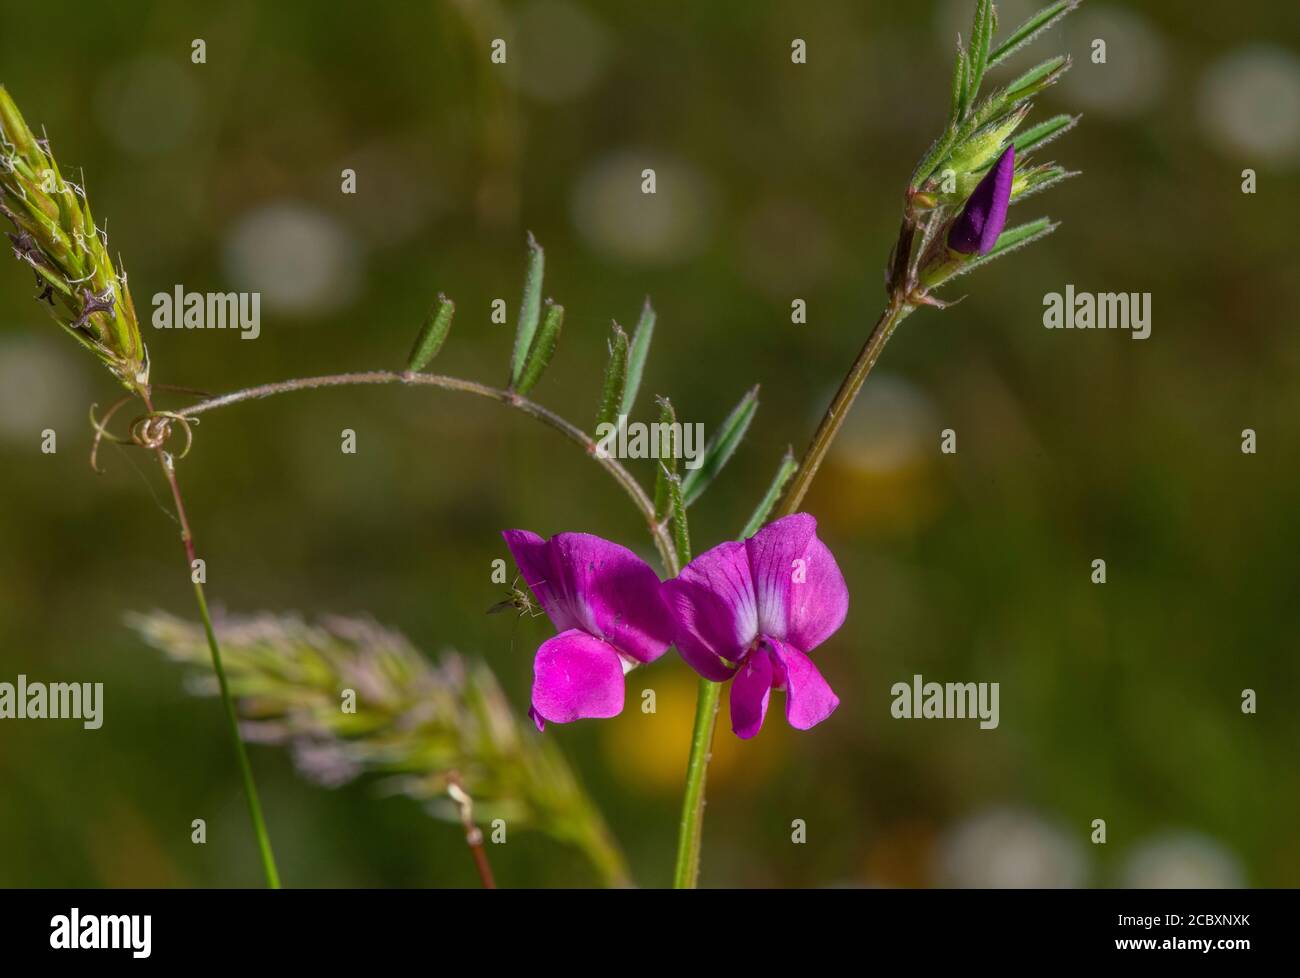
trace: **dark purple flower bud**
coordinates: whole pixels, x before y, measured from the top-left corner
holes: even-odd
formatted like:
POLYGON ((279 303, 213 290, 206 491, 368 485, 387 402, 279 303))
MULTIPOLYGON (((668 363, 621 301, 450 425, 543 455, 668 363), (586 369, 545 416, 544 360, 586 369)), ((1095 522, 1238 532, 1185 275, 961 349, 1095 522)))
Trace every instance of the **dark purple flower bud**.
POLYGON ((1015 167, 1014 146, 1008 146, 1003 154, 976 187, 958 218, 954 221, 948 236, 948 246, 954 251, 966 254, 983 255, 991 251, 1005 226, 1008 206, 1011 196, 1015 167))

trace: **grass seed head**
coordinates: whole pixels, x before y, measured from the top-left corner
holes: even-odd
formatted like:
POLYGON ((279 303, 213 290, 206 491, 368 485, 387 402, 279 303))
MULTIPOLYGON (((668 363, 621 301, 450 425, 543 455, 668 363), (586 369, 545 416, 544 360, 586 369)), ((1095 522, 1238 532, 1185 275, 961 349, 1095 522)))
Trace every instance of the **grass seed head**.
POLYGON ((27 264, 35 275, 36 299, 47 305, 55 321, 78 342, 93 351, 128 390, 142 391, 148 386, 148 359, 124 269, 109 256, 106 233, 94 223, 84 187, 64 178, 50 148, 49 139, 35 137, 4 85, 0 85, 0 214, 13 228, 6 234, 16 259, 27 264))

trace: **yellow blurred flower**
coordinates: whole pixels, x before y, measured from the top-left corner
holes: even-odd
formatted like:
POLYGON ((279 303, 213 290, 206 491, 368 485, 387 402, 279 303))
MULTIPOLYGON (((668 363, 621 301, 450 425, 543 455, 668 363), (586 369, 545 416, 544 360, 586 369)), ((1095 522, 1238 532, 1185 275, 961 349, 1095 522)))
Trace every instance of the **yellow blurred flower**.
POLYGON ((943 502, 938 476, 941 428, 929 398, 918 388, 898 376, 876 374, 862 392, 827 459, 823 475, 812 491, 810 510, 841 530, 852 530, 879 535, 906 535, 928 524, 939 512, 943 502))
MULTIPOLYGON (((627 675, 626 703, 622 715, 601 724, 603 747, 612 770, 630 786, 651 793, 673 795, 682 789, 693 721, 697 686, 697 679, 681 662, 669 662, 667 655, 664 662, 646 669, 636 669, 627 675), (654 713, 646 712, 650 699, 645 693, 653 692, 654 713)), ((787 748, 789 731, 781 724, 767 724, 760 736, 749 742, 741 742, 730 730, 726 690, 721 703, 708 778, 709 785, 748 786, 758 784, 779 767, 787 748)), ((773 694, 770 711, 784 710, 783 694, 773 694)))

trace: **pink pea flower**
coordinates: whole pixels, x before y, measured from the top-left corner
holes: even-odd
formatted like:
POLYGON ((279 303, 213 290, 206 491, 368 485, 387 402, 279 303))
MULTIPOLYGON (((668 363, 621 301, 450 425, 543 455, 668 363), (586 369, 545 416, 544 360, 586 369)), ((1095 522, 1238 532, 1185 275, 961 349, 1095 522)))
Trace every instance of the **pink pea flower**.
POLYGON ((816 519, 801 512, 773 522, 745 541, 723 543, 692 560, 676 579, 663 584, 665 598, 676 619, 675 642, 684 659, 703 677, 719 683, 731 678, 730 705, 732 729, 742 740, 754 737, 762 727, 772 689, 786 692, 786 720, 796 729, 808 729, 827 718, 840 702, 806 654, 839 629, 847 614, 848 592, 842 574, 829 550, 816 535, 816 519))
POLYGON ((655 571, 628 549, 586 533, 560 533, 548 540, 526 530, 506 530, 502 534, 528 587, 559 633, 542 644, 536 652, 530 716, 541 731, 547 722, 565 723, 584 718, 606 718, 618 715, 624 707, 624 675, 638 664, 651 662, 663 654, 672 640, 672 621, 661 595, 661 583, 655 571))

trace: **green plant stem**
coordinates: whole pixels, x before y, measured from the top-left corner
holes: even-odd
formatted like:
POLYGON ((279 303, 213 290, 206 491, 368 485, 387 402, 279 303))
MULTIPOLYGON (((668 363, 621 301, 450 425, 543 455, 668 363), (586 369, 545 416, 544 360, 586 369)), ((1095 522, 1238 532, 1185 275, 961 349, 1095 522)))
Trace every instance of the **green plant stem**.
POLYGON ((773 514, 774 519, 790 515, 797 512, 820 467, 865 381, 897 325, 917 307, 895 297, 890 302, 872 330, 853 364, 827 409, 812 439, 803 455, 798 468, 781 502, 773 514))
POLYGON ((272 889, 280 889, 281 883, 251 767, 245 746, 239 733, 237 717, 224 672, 219 647, 212 624, 202 584, 194 583, 196 599, 213 661, 214 671, 218 679, 222 701, 242 777, 250 815, 256 837, 268 887, 272 889))
POLYGON ((191 418, 217 408, 285 393, 331 387, 396 384, 432 386, 487 398, 509 406, 551 427, 579 446, 614 478, 643 516, 660 557, 668 573, 676 575, 678 568, 673 540, 668 527, 656 520, 653 502, 628 470, 615 459, 597 454, 595 440, 575 425, 546 408, 512 391, 444 375, 414 372, 368 371, 286 380, 245 389, 210 398, 175 412, 179 416, 191 418))
MULTIPOLYGON (((902 289, 896 289, 893 297, 874 327, 823 417, 773 518, 789 515, 797 511, 853 402, 895 328, 916 307, 898 297, 902 289)), ((696 710, 688 760, 674 882, 675 888, 695 888, 698 883, 707 772, 711 756, 722 685, 702 678, 699 682, 696 710)), ((905 286, 908 253, 912 241, 906 226, 899 242, 902 250, 901 266, 896 263, 893 281, 905 286)))
MULTIPOLYGON (((218 643, 211 620, 202 584, 194 580, 195 596, 210 650, 228 726, 240 769, 254 832, 257 840, 268 888, 280 889, 280 881, 259 798, 245 746, 239 733, 237 715, 229 690, 218 643)), ((188 518, 179 487, 172 457, 160 447, 155 452, 170 488, 180 524, 190 572, 192 577, 196 552, 188 518)), ((145 401, 151 413, 153 409, 145 395, 145 401)))
POLYGON ((708 766, 710 761, 722 684, 701 678, 698 684, 697 701, 685 782, 674 881, 674 888, 695 888, 698 882, 708 766))

